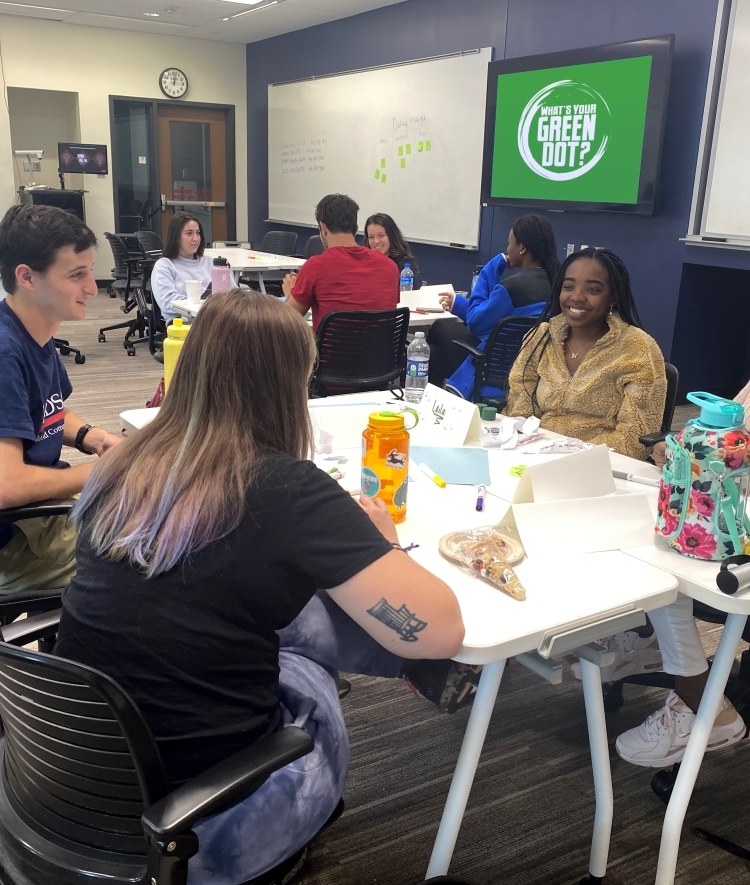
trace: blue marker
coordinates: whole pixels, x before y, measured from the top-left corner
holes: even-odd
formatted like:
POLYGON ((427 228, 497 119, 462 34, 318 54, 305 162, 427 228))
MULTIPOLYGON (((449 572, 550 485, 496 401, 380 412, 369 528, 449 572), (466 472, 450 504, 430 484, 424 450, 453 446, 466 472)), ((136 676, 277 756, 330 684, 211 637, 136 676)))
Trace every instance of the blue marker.
POLYGON ((476 503, 476 511, 483 511, 486 488, 483 484, 478 487, 478 495, 476 503))

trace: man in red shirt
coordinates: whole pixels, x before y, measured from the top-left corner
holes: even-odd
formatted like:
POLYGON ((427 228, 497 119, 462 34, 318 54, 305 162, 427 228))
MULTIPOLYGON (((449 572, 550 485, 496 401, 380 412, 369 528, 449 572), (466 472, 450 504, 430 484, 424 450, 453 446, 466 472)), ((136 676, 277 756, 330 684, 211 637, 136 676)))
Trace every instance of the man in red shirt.
POLYGON ((312 307, 313 328, 315 332, 324 316, 334 310, 387 310, 396 308, 399 300, 399 271, 395 262, 375 250, 358 245, 356 241, 358 205, 348 195, 332 194, 324 197, 317 205, 315 215, 325 250, 321 255, 310 257, 297 274, 291 273, 284 278, 282 287, 288 303, 304 315, 312 307))

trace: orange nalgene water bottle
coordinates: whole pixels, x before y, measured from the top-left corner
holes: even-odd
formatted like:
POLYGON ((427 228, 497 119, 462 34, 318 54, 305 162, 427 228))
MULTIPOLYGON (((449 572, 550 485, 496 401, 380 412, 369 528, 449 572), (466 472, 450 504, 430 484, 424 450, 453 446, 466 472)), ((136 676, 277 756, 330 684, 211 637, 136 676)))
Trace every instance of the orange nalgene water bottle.
MULTIPOLYGON (((409 452, 409 433, 405 426, 404 414, 385 411, 370 414, 368 426, 362 436, 362 453, 361 492, 371 498, 380 498, 385 502, 395 523, 400 523, 405 519, 406 510, 409 452)), ((418 417, 414 410, 409 410, 416 419, 412 427, 416 424, 418 417)))

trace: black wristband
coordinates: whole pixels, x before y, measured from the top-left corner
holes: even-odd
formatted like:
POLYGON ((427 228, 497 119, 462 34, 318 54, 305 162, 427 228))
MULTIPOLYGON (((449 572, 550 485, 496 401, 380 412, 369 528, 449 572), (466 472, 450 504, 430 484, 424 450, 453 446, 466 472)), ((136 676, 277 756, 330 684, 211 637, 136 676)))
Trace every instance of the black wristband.
POLYGON ((83 448, 83 441, 89 430, 94 426, 90 424, 84 424, 79 429, 76 435, 74 446, 77 450, 85 454, 91 454, 83 448))

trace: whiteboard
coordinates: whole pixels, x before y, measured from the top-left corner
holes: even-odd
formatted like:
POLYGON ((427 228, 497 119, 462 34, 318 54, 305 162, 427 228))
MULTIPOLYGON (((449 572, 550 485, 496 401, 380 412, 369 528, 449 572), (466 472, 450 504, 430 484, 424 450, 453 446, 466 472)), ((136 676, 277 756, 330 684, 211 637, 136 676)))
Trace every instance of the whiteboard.
POLYGON ((488 63, 493 58, 490 48, 450 56, 284 84, 268 85, 268 137, 269 221, 299 224, 314 224, 314 207, 326 193, 346 193, 360 205, 360 225, 370 215, 380 211, 391 215, 408 240, 478 249, 484 124, 488 63))
POLYGON ((750 247, 750 165, 748 161, 748 146, 750 142, 750 115, 747 110, 750 93, 750 0, 724 0, 719 4, 713 54, 704 117, 701 148, 689 231, 686 241, 703 245, 750 247))

